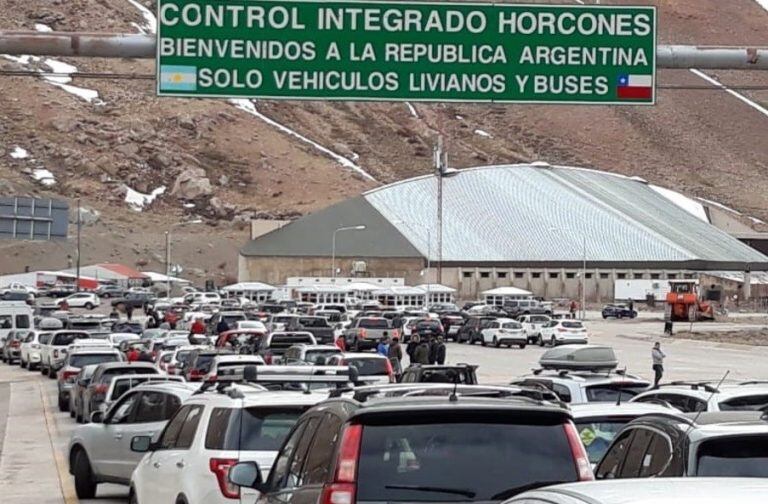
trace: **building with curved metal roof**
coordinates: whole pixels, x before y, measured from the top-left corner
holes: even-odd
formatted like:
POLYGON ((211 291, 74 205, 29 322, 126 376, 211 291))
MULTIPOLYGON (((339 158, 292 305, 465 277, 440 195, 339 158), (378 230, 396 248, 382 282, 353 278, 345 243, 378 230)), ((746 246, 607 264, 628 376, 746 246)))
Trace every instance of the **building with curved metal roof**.
POLYGON ((251 278, 276 283, 288 276, 329 274, 332 254, 342 275, 350 273, 405 277, 408 283, 439 282, 459 289, 459 298, 474 297, 486 289, 513 285, 546 297, 572 297, 579 290, 581 271, 586 260, 585 278, 588 295, 593 298, 611 298, 616 280, 681 278, 706 270, 749 271, 768 270, 768 258, 709 223, 705 213, 691 211, 673 192, 650 185, 644 180, 595 170, 538 164, 492 166, 451 171, 438 178, 435 174, 405 180, 373 190, 320 211, 252 240, 241 249, 241 280, 251 278), (442 234, 438 222, 438 183, 442 183, 442 234), (366 226, 362 230, 338 231, 333 251, 333 233, 343 227, 366 226))

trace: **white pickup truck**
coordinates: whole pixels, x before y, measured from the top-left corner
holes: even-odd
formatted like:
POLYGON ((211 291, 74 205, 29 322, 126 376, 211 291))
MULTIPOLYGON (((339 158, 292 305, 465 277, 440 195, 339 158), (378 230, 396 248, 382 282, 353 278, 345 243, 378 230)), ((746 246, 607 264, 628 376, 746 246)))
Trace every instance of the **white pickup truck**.
POLYGON ((523 332, 525 335, 529 344, 537 343, 538 339, 538 336, 543 326, 551 321, 550 317, 546 315, 540 315, 527 315, 521 316, 518 320, 523 327, 523 332))

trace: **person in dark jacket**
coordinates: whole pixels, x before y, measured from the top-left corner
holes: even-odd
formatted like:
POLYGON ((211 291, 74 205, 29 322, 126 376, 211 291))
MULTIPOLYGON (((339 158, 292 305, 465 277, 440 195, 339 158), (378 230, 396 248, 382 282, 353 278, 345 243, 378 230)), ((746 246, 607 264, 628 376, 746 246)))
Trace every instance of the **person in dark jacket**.
POLYGON ((439 336, 437 339, 435 353, 435 359, 437 364, 441 365, 445 364, 446 356, 446 346, 443 337, 439 336))
POLYGON ((218 323, 217 322, 216 329, 216 333, 219 335, 229 330, 229 326, 225 320, 222 317, 218 323))
POLYGON ((415 359, 414 354, 416 347, 420 344, 420 339, 418 335, 412 335, 406 347, 406 354, 408 355, 410 363, 415 363, 415 359))
POLYGON ((415 349, 414 352, 414 363, 418 364, 425 365, 429 364, 430 352, 430 347, 428 341, 421 341, 415 349))
POLYGON ((402 373, 402 367, 403 351, 398 337, 394 337, 389 346, 387 356, 389 360, 396 379, 399 383, 402 373))
POLYGON ((436 364, 437 360, 437 341, 435 337, 431 336, 429 340, 429 364, 431 365, 436 364))
POLYGON ((146 350, 142 350, 137 360, 141 362, 150 362, 150 363, 154 362, 153 356, 152 355, 149 351, 145 349, 146 350))

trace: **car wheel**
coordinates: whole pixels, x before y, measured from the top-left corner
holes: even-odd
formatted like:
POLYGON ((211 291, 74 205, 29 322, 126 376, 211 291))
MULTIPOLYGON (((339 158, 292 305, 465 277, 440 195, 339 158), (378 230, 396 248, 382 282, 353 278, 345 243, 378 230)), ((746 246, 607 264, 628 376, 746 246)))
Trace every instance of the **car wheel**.
POLYGON ((40 371, 41 375, 46 375, 47 373, 46 369, 41 361, 40 367, 40 371))
POLYGON ((500 346, 500 344, 497 337, 495 335, 493 338, 493 342, 492 342, 494 347, 499 348, 500 346))
POLYGON ((109 293, 105 293, 101 296, 104 298, 108 299, 110 298, 110 294, 109 293))
POLYGON ((51 366, 48 370, 48 375, 49 379, 55 379, 56 377, 56 373, 52 367, 51 366))
POLYGON ((524 343, 522 343, 517 346, 521 349, 525 349, 526 348, 526 344, 524 343))
POLYGON ((75 418, 76 415, 74 409, 70 409, 69 412, 69 414, 71 418, 75 418))
POLYGON ((68 400, 64 399, 63 395, 59 395, 58 398, 58 405, 59 411, 63 412, 67 412, 69 409, 69 405, 68 400))
POLYGON ((83 306, 88 310, 93 310, 94 306, 92 303, 88 302, 83 306))
POLYGON ((76 454, 73 474, 74 472, 76 494, 79 499, 91 499, 95 497, 97 484, 94 480, 90 464, 87 456, 84 451, 80 451, 76 454))
POLYGON ((27 368, 27 365, 23 359, 20 359, 20 367, 23 368, 27 368))
POLYGON ((557 342, 555 336, 552 336, 550 342, 551 346, 553 347, 557 346, 557 342))

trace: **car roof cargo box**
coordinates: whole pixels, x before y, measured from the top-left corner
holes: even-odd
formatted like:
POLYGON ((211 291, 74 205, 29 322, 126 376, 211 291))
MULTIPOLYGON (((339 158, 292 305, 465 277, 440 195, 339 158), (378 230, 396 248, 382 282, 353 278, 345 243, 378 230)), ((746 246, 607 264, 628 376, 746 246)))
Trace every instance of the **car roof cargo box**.
POLYGON ((538 362, 543 369, 568 370, 613 370, 619 365, 612 347, 597 345, 567 345, 553 348, 545 352, 538 362))

